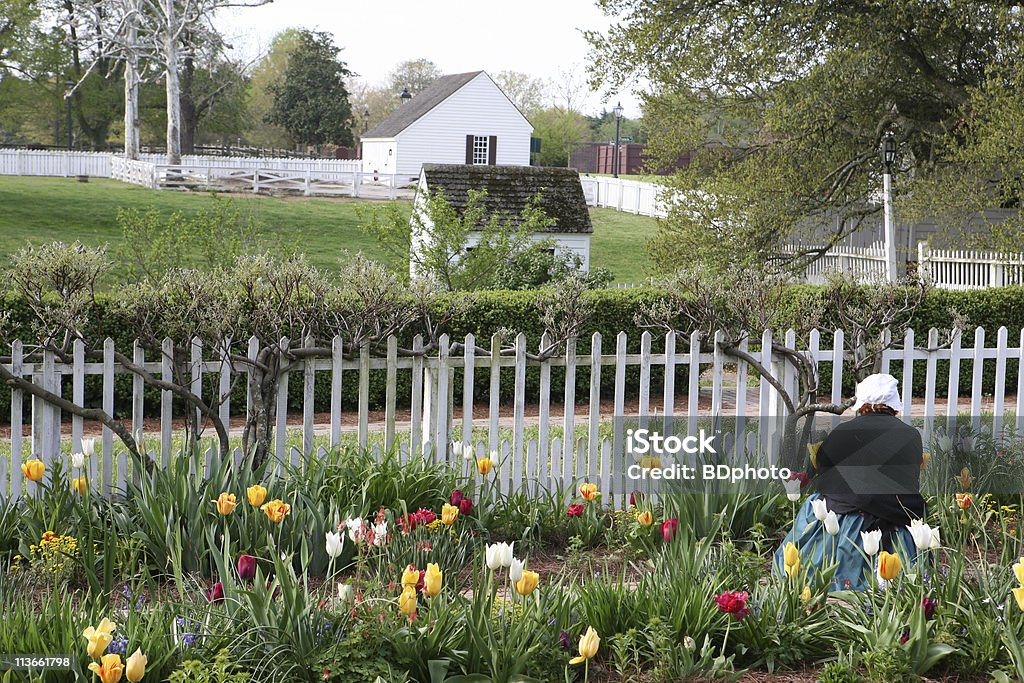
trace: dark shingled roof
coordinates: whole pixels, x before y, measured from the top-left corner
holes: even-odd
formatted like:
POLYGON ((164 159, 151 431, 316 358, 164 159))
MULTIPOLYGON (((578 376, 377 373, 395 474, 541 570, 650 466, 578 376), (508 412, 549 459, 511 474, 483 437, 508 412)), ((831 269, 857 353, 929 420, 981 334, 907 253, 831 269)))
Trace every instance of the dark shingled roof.
POLYGON ((540 193, 540 207, 556 222, 547 232, 591 234, 593 228, 578 172, 572 168, 513 166, 424 164, 422 168, 428 190, 432 192, 443 191, 452 205, 461 210, 468 201, 468 189, 487 190, 483 202, 489 213, 504 213, 509 217, 511 225, 517 225, 523 208, 540 193))
POLYGON ((362 139, 377 138, 389 138, 397 135, 421 117, 479 75, 483 71, 474 71, 465 73, 442 76, 410 100, 402 104, 387 117, 362 135, 362 139))

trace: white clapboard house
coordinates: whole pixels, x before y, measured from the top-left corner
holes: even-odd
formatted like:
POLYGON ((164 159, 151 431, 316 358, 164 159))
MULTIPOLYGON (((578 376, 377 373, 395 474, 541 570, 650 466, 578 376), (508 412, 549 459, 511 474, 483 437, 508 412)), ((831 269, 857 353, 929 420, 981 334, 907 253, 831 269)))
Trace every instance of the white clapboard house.
POLYGON ((526 166, 530 164, 530 143, 533 126, 484 70, 443 76, 405 103, 362 136, 362 169, 364 173, 395 174, 415 180, 424 163, 526 166))
MULTIPOLYGON (((424 228, 420 228, 414 219, 411 247, 414 253, 423 245, 431 226, 424 208, 424 198, 435 193, 443 193, 456 210, 461 211, 467 203, 470 190, 485 191, 482 201, 488 215, 503 214, 514 227, 518 223, 523 210, 534 198, 539 196, 539 205, 554 222, 548 230, 531 236, 535 241, 552 240, 556 254, 574 253, 581 258, 580 270, 589 271, 590 244, 593 228, 578 172, 574 169, 550 167, 459 164, 428 164, 422 166, 414 207, 424 228)), ((480 238, 471 233, 465 247, 470 250, 480 238)), ((415 279, 417 275, 414 257, 410 264, 410 274, 415 279)))

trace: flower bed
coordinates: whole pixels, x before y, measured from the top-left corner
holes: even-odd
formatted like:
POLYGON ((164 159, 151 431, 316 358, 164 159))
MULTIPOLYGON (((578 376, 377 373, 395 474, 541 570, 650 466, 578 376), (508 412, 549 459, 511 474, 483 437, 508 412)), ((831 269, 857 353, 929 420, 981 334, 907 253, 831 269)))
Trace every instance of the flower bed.
MULTIPOLYGON (((609 509, 593 482, 576 482, 565 491, 501 495, 492 484, 502 464, 483 458, 471 479, 444 465, 375 460, 369 454, 346 450, 282 476, 225 468, 207 478, 194 477, 188 457, 106 499, 80 483, 82 459, 58 460, 52 473, 27 462, 25 477, 52 481, 1 512, 0 653, 62 659, 86 681, 411 681, 456 683, 530 681, 672 681, 689 678, 736 679, 780 674, 779 680, 899 681, 929 678, 1024 680, 1024 565, 1017 528, 1020 500, 999 500, 972 492, 970 471, 961 474, 955 495, 929 501, 928 525, 912 529, 921 557, 900 557, 865 539, 876 569, 865 592, 830 591, 833 568, 813 568, 788 547, 779 570, 772 573, 770 560, 802 497, 799 487, 764 493, 665 496, 658 503, 638 493, 626 510, 609 509)), ((47 672, 36 668, 30 680, 76 680, 58 661, 47 672)))

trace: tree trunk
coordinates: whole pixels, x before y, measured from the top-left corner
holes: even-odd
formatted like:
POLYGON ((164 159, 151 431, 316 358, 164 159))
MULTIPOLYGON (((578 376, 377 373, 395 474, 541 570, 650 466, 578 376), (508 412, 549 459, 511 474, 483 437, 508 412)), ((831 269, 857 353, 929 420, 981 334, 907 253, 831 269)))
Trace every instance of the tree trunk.
POLYGON ((193 86, 195 70, 194 60, 190 57, 186 57, 183 61, 183 66, 181 77, 180 105, 181 109, 181 148, 183 154, 194 154, 195 141, 198 125, 198 114, 192 90, 193 86))
POLYGON ((167 164, 172 165, 181 165, 180 131, 181 127, 180 89, 177 36, 176 28, 177 22, 174 0, 164 0, 163 4, 166 24, 163 40, 164 57, 166 70, 166 96, 167 118, 166 144, 167 152, 167 164))
POLYGON ((138 56, 136 52, 138 0, 129 0, 128 10, 130 14, 126 29, 127 54, 124 61, 125 69, 125 83, 124 96, 125 100, 124 123, 124 157, 129 160, 137 160, 140 152, 139 119, 139 107, 140 79, 138 69, 138 56))

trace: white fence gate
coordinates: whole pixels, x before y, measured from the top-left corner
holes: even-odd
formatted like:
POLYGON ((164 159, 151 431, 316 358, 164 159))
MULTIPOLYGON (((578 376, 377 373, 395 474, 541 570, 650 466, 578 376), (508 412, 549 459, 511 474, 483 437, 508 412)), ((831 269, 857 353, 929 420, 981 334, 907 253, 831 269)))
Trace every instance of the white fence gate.
MULTIPOLYGON (((273 453, 278 466, 299 465, 342 443, 343 412, 355 414, 355 439, 363 446, 370 442, 370 374, 382 371, 387 380, 383 422, 375 427, 384 449, 399 448, 405 457, 453 458, 456 449, 481 455, 492 453, 499 464, 496 476, 504 492, 524 486, 565 484, 586 476, 599 483, 605 496, 623 504, 635 484, 626 478, 625 417, 641 427, 658 418, 670 434, 674 425, 694 433, 697 425, 722 419, 746 420, 763 435, 784 411, 775 389, 697 333, 686 337, 639 335, 639 353, 627 352, 629 337, 623 331, 610 341, 595 333, 584 348, 572 341, 556 356, 542 361, 528 358, 526 336, 519 334, 512 348, 503 350, 497 336, 482 350, 471 334, 454 347, 442 336, 439 353, 399 356, 397 338, 389 338, 385 357, 373 357, 365 347, 352 358, 344 357, 341 338, 332 340, 332 355, 304 362, 283 377, 278 391, 273 453), (288 446, 286 409, 289 381, 302 383, 301 445, 288 446), (317 443, 314 409, 315 386, 330 386, 330 411, 321 444, 317 443), (397 423, 399 375, 409 377, 409 423, 397 423), (539 368, 539 392, 527 396, 527 368, 539 368), (342 407, 342 388, 356 382, 358 403, 342 407), (475 379, 483 375, 489 388, 486 403, 474 394, 475 379), (503 412, 498 393, 511 380, 513 401, 503 412), (627 371, 639 373, 638 390, 627 392, 627 371), (588 396, 576 396, 577 379, 590 379, 588 396), (559 385, 551 379, 553 369, 564 370, 566 380, 559 385), (601 378, 612 378, 610 391, 601 392, 601 378), (454 401, 456 383, 462 388, 461 406, 454 401), (475 438, 473 428, 487 437, 475 438)), ((920 342, 910 330, 900 347, 884 352, 882 372, 901 372, 905 415, 954 416, 966 411, 979 426, 983 408, 994 415, 993 429, 1024 432, 1024 330, 1014 331, 1014 346, 1009 345, 1009 330, 1000 327, 991 345, 980 327, 967 348, 957 336, 948 348, 941 348, 934 328, 920 342), (984 369, 994 370, 993 394, 982 404, 984 369), (970 389, 960 386, 962 363, 971 367, 970 389), (913 395, 914 378, 924 371, 924 393, 913 395), (951 397, 969 396, 968 404, 938 399, 941 388, 951 397), (1009 361, 1018 361, 1015 378, 1007 371, 1009 361), (946 372, 939 374, 939 361, 949 361, 946 372)), ((75 342, 72 363, 62 363, 50 352, 38 362, 27 363, 22 343, 14 344, 10 357, 0 360, 9 371, 59 395, 63 380, 74 404, 83 406, 86 377, 102 377, 102 407, 113 414, 115 377, 129 374, 133 387, 128 425, 145 450, 162 466, 175 457, 172 396, 163 390, 159 402, 159 433, 144 433, 144 380, 116 362, 113 340, 106 340, 101 357, 86 359, 84 344, 75 342)), ((20 426, 29 415, 29 433, 12 429, 10 458, 0 456, 0 497, 23 494, 22 462, 35 453, 49 465, 62 453, 61 410, 15 388, 11 394, 11 425, 20 426)), ((224 424, 237 431, 243 420, 240 407, 223 400, 238 373, 210 347, 197 340, 192 344, 191 388, 201 394, 208 375, 218 396, 207 395, 224 424)), ((825 336, 816 331, 803 341, 790 329, 780 338, 788 348, 800 350, 817 365, 831 363, 830 374, 822 378, 822 398, 840 403, 849 369, 842 330, 825 336)), ((90 463, 90 483, 103 493, 122 488, 132 469, 128 457, 105 426, 97 456, 90 463)), ((133 362, 159 378, 172 379, 168 341, 161 355, 149 358, 137 343, 131 353, 133 362)), ((762 365, 779 367, 780 357, 771 353, 771 331, 742 344, 762 365)), ((85 426, 80 416, 70 416, 68 447, 80 451, 85 426)), ((797 379, 792 372, 782 371, 782 386, 795 389, 797 379)), ((749 441, 747 447, 770 453, 771 446, 749 441)), ((251 357, 261 348, 254 338, 248 346, 251 357)), ((923 437, 930 438, 930 422, 925 422, 923 437)), ((252 396, 248 396, 244 411, 251 411, 252 396)), ((424 348, 418 336, 412 350, 424 348)), ((207 465, 220 455, 209 452, 207 465)))
POLYGON ((588 206, 611 208, 621 211, 653 217, 663 218, 668 214, 661 196, 666 189, 658 184, 599 176, 580 176, 588 206))

